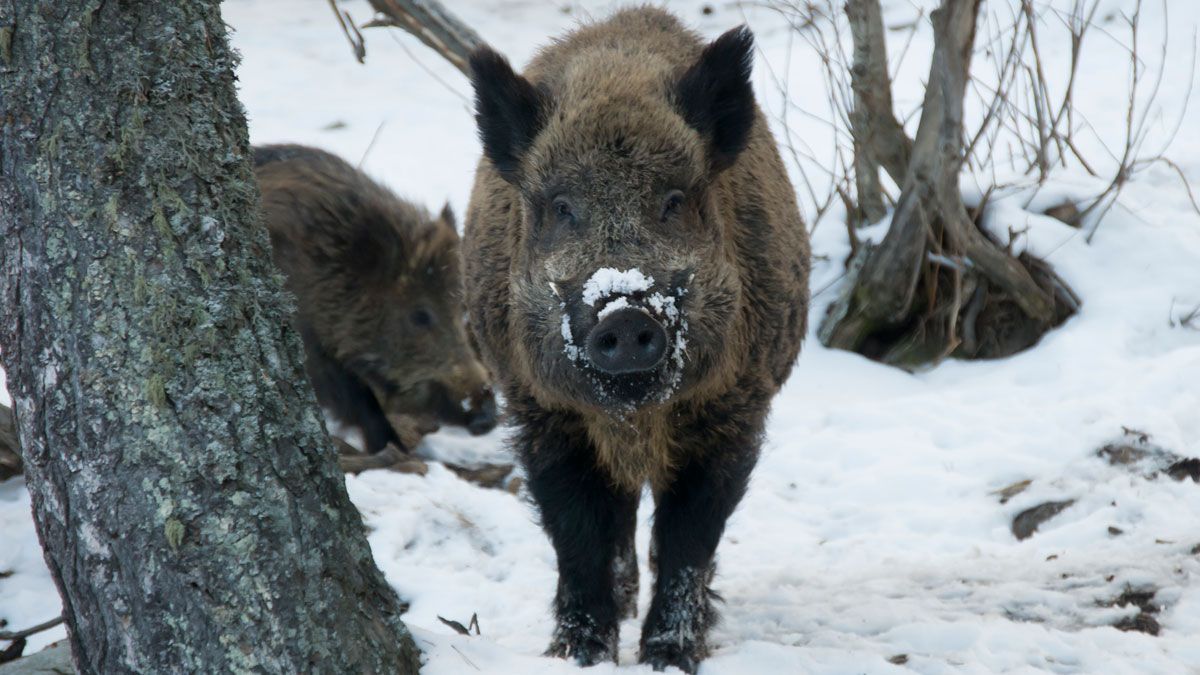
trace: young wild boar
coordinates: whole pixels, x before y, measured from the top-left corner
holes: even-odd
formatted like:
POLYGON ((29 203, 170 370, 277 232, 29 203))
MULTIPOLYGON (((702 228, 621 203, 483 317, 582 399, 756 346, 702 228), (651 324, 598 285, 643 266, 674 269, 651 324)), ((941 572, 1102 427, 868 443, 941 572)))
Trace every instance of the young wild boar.
POLYGON ((318 399, 342 423, 361 430, 366 451, 378 452, 390 442, 409 450, 387 418, 409 420, 416 426, 435 429, 438 422, 465 426, 474 434, 486 433, 496 425, 495 405, 487 375, 469 347, 463 322, 459 246, 453 215, 447 206, 435 220, 425 210, 404 201, 339 158, 318 149, 293 144, 255 147, 255 167, 262 197, 263 218, 271 236, 274 260, 298 300, 294 322, 306 350, 306 367, 318 399))
POLYGON ((557 624, 548 652, 589 664, 617 658, 619 617, 635 612, 636 570, 632 539, 640 489, 649 481, 656 499, 653 539, 656 574, 653 599, 642 630, 640 660, 660 669, 672 665, 693 672, 707 653, 706 634, 715 619, 711 589, 715 551, 727 519, 742 497, 758 453, 771 398, 788 376, 805 332, 809 247, 791 186, 750 84, 752 34, 739 27, 707 45, 670 15, 654 8, 621 11, 605 22, 585 26, 544 48, 521 76, 500 55, 484 47, 470 59, 483 149, 467 219, 464 252, 470 322, 485 360, 497 376, 517 430, 514 442, 558 559, 557 624))

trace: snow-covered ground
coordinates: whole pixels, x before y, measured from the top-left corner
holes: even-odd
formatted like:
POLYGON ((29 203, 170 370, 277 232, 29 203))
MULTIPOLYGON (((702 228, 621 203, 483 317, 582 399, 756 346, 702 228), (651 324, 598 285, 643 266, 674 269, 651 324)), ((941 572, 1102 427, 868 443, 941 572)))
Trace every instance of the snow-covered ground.
MULTIPOLYGON (((1103 185, 1077 171, 1058 171, 1038 197, 1017 189, 993 199, 992 226, 1029 230, 1025 244, 1048 259, 1085 301, 1081 312, 1027 353, 997 362, 949 362, 915 376, 823 347, 811 336, 788 385, 776 401, 762 462, 721 544, 716 588, 727 600, 704 673, 1171 673, 1200 672, 1200 494, 1200 484, 1140 476, 1096 458, 1095 449, 1135 427, 1178 455, 1200 456, 1200 327, 1179 327, 1178 317, 1200 304, 1200 225, 1177 175, 1161 164, 1136 176, 1089 245, 1078 231, 1033 213, 1064 195, 1093 196, 1103 185), (1155 591, 1161 632, 1155 636, 1110 627, 1138 609, 1106 606, 1126 589, 1155 591), (1016 541, 1009 528, 1014 515, 1043 501, 1076 500, 1026 541, 1016 541), (1033 482, 1004 505, 993 492, 1022 480, 1033 482)), ((479 149, 469 109, 469 85, 457 71, 397 31, 367 30, 367 64, 355 64, 325 2, 284 0, 228 0, 224 13, 244 58, 239 77, 254 142, 308 142, 342 154, 403 193, 434 208, 446 200, 462 213, 479 149)), ((555 582, 554 555, 525 498, 468 484, 435 463, 426 477, 375 471, 347 479, 350 494, 367 521, 377 562, 412 606, 407 618, 427 656, 426 674, 573 672, 569 663, 540 657, 553 629, 549 609, 555 582), (436 617, 466 621, 476 613, 483 635, 457 636, 436 617)), ((819 64, 776 12, 718 1, 709 15, 691 0, 669 6, 710 37, 745 20, 759 39, 756 90, 773 119, 783 107, 771 74, 788 79, 793 103, 788 125, 821 162, 833 151, 819 64)), ((1099 29, 1089 36, 1076 96, 1092 127, 1078 141, 1101 170, 1112 166, 1097 138, 1118 152, 1123 140, 1128 54, 1119 47, 1134 0, 1100 0, 1099 29)), ((0 485, 0 572, 0 614, 13 628, 37 623, 59 613, 59 601, 41 556, 20 479, 0 485)), ((539 44, 585 17, 607 15, 611 4, 474 0, 447 4, 517 63, 525 62, 539 44)), ((1168 0, 1171 14, 1165 22, 1162 3, 1148 2, 1142 13, 1143 59, 1153 73, 1168 25, 1167 68, 1150 128, 1150 148, 1167 137, 1184 107, 1198 3, 1168 0)), ((894 57, 912 40, 896 77, 896 106, 905 114, 919 103, 932 40, 925 20, 905 29, 931 1, 886 0, 884 17, 894 57)), ((848 246, 840 213, 832 211, 814 231, 813 326, 833 298, 848 246)), ((506 461, 502 430, 480 439, 449 431, 433 436, 425 452, 442 458, 506 461)), ((1071 54, 1059 19, 1069 0, 1046 2, 1041 51, 1058 87, 1071 54)), ((1200 115, 1187 111, 1170 154, 1193 183, 1200 181, 1200 115)), ((645 671, 636 666, 637 621, 623 624, 621 663, 590 672, 645 671)), ((638 539, 643 569, 642 611, 647 607, 649 504, 644 504, 638 539)), ((341 4, 359 22, 371 14, 364 0, 341 4)), ((31 650, 63 635, 61 628, 32 639, 31 650)), ((1003 22, 1012 3, 987 3, 1003 22)))

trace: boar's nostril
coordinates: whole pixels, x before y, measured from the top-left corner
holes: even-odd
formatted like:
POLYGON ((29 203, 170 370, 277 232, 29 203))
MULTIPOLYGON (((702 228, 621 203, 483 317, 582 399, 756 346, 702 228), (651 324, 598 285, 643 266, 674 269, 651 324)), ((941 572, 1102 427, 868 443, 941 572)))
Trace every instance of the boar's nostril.
POLYGON ((594 367, 607 374, 625 374, 649 371, 657 367, 665 355, 667 338, 665 330, 660 323, 643 311, 631 307, 611 312, 594 327, 587 341, 588 357, 594 367))
POLYGON ((597 344, 599 349, 607 354, 612 354, 617 349, 619 341, 615 333, 611 332, 604 332, 598 339, 597 344))

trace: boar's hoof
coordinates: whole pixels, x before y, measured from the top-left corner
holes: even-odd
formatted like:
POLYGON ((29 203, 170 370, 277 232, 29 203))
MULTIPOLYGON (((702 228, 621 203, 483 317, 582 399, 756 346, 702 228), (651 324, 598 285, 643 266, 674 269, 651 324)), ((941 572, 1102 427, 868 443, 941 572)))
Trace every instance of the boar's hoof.
POLYGON ((655 369, 661 362, 666 353, 667 333, 659 322, 642 310, 631 308, 615 310, 603 318, 592 330, 587 341, 588 357, 594 367, 605 373, 615 375, 646 372, 655 369))
POLYGON ((578 620, 560 619, 553 638, 544 655, 562 658, 572 658, 579 666, 589 666, 606 661, 616 662, 618 653, 618 628, 615 624, 606 628, 598 628, 593 621, 585 617, 578 620))
POLYGON ((671 666, 678 668, 686 673, 693 674, 697 672, 700 663, 705 658, 707 650, 703 645, 698 645, 694 641, 683 639, 675 632, 670 635, 665 635, 644 639, 641 649, 639 662, 650 665, 655 671, 662 671, 671 666))

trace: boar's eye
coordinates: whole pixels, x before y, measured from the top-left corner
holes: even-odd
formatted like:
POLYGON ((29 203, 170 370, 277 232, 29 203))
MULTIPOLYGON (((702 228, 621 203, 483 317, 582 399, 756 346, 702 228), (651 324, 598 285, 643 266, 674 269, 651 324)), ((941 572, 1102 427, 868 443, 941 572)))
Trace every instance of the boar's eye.
POLYGON ((564 197, 556 197, 553 201, 552 206, 555 217, 562 222, 571 222, 574 218, 574 214, 570 203, 564 197))
POLYGON ((410 321, 416 326, 420 328, 427 328, 431 326, 433 322, 433 318, 430 312, 422 308, 413 311, 410 315, 410 321))
POLYGON ((672 190, 667 195, 663 203, 662 212, 660 218, 664 222, 670 217, 678 213, 682 207, 684 198, 682 191, 678 190, 672 190))

